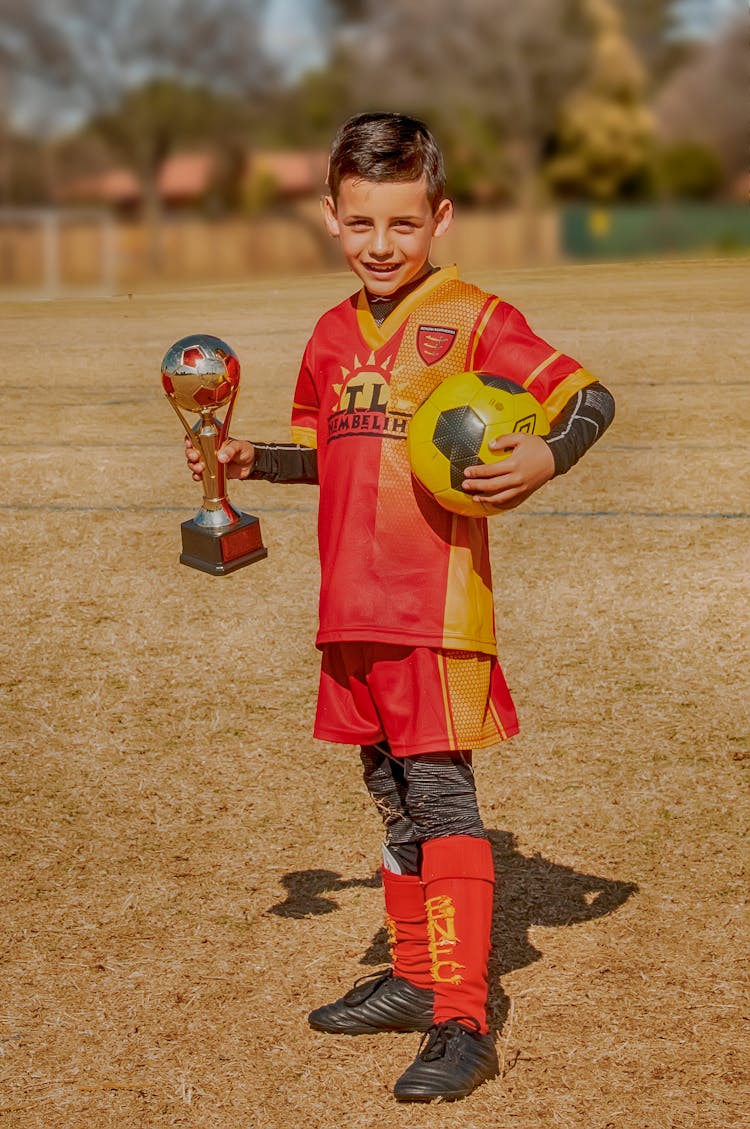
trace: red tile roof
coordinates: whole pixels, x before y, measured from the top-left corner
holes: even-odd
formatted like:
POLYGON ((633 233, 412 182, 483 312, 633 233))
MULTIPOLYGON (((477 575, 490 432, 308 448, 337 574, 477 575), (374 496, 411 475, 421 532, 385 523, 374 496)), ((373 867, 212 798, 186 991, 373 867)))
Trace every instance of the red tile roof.
MULTIPOLYGON (((250 178, 258 174, 270 176, 281 196, 292 197, 318 194, 323 188, 327 169, 327 155, 325 151, 296 151, 271 150, 253 152, 247 155, 243 176, 250 178)), ((209 189, 216 171, 217 157, 210 151, 174 153, 164 161, 157 180, 159 194, 166 203, 199 200, 209 189)), ((143 196, 142 184, 135 173, 126 168, 115 168, 104 173, 83 178, 69 183, 59 191, 59 199, 69 202, 84 200, 123 206, 141 203, 143 196)))
POLYGON ((317 193, 321 191, 324 185, 327 171, 327 153, 323 151, 257 151, 247 156, 246 175, 267 174, 271 176, 282 195, 300 195, 317 193))
POLYGON ((80 201, 94 201, 110 204, 128 204, 137 203, 143 196, 140 182, 134 173, 124 168, 116 168, 100 174, 88 176, 69 183, 58 190, 58 198, 67 202, 80 201))
POLYGON ((168 157, 162 166, 157 181, 159 193, 163 199, 178 199, 188 200, 199 199, 209 188, 216 169, 216 157, 212 152, 207 151, 178 153, 168 157))

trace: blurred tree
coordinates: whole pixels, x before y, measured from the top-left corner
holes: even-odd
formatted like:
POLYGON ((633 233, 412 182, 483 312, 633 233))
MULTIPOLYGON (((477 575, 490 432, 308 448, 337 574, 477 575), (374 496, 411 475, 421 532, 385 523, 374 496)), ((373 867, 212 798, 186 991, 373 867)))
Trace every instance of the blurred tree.
POLYGON ((9 94, 24 105, 29 128, 47 132, 97 116, 101 127, 119 158, 138 169, 147 193, 152 232, 152 258, 157 266, 159 205, 155 187, 158 165, 185 134, 188 117, 197 115, 198 92, 183 109, 175 95, 181 88, 239 95, 247 99, 261 96, 272 80, 273 72, 260 44, 259 21, 267 0, 136 0, 4 0, 0 15, 0 60, 9 94), (132 129, 116 113, 124 108, 136 115, 132 129))
POLYGON ((140 174, 150 208, 159 208, 156 178, 166 158, 176 149, 192 144, 216 153, 216 170, 210 203, 214 208, 231 207, 239 203, 240 185, 236 170, 245 153, 248 124, 247 104, 242 100, 199 87, 188 87, 174 80, 156 79, 125 93, 119 105, 110 112, 96 115, 88 124, 83 137, 100 138, 119 159, 140 174), (154 199, 148 200, 149 191, 154 193, 154 199))
POLYGON ((609 201, 628 193, 645 175, 650 158, 653 129, 652 117, 644 102, 645 74, 630 41, 623 32, 621 15, 610 0, 584 0, 595 31, 595 39, 588 76, 578 90, 571 95, 562 108, 555 150, 545 169, 548 181, 560 195, 609 201))
POLYGON ((0 134, 0 207, 27 207, 42 206, 49 203, 47 187, 50 174, 49 163, 53 158, 48 146, 41 145, 40 141, 9 130, 0 134))
POLYGON ((212 90, 254 95, 271 79, 271 69, 260 42, 259 22, 268 0, 161 0, 157 5, 148 0, 4 0, 0 12, 0 58, 11 95, 23 88, 26 117, 54 124, 63 126, 116 106, 124 94, 152 78, 171 79, 185 85, 202 85, 212 90))
POLYGON ((259 143, 272 147, 278 145, 302 148, 315 147, 327 147, 338 124, 358 108, 352 95, 348 68, 334 53, 325 66, 305 73, 291 86, 275 90, 269 97, 266 114, 258 121, 256 133, 259 143))
POLYGON ((668 75, 691 55, 695 48, 693 43, 684 36, 675 0, 616 0, 622 16, 625 30, 631 40, 644 66, 648 88, 652 90, 658 88, 668 75))
POLYGON ((659 137, 666 143, 692 141, 712 149, 722 162, 725 179, 732 180, 747 170, 747 19, 738 19, 726 27, 719 38, 704 44, 698 54, 677 71, 659 93, 654 104, 659 137))
MULTIPOLYGON (((451 175, 451 189, 481 199, 502 198, 510 193, 531 214, 536 203, 537 171, 544 147, 553 133, 560 102, 577 86, 585 70, 592 35, 579 0, 465 0, 457 10, 454 0, 392 0, 390 4, 358 3, 356 20, 340 28, 331 53, 331 63, 348 95, 338 106, 338 119, 352 109, 396 109, 419 114, 431 123, 444 146, 451 175)), ((529 242, 534 241, 534 221, 527 228, 529 242)))
POLYGON ((715 150, 699 142, 682 141, 656 148, 653 159, 652 170, 654 190, 659 197, 695 200, 709 200, 717 195, 724 180, 724 172, 721 161, 715 150))
POLYGON ((496 136, 480 109, 464 109, 451 117, 441 130, 441 143, 445 153, 446 171, 451 196, 454 200, 471 202, 478 205, 508 204, 515 198, 514 167, 510 148, 506 145, 498 145, 496 136))
POLYGON ((330 33, 351 25, 368 21, 375 12, 377 5, 373 0, 311 0, 310 6, 315 9, 317 22, 330 33))

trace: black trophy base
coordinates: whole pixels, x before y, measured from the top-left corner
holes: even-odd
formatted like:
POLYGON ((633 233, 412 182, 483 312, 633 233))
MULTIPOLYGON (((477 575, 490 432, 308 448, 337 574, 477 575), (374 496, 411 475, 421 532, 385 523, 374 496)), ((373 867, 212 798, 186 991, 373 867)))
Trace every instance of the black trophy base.
POLYGON ((225 575, 266 557, 267 551, 262 542, 259 518, 241 512, 237 521, 224 528, 216 529, 199 525, 192 519, 181 523, 182 541, 182 552, 179 559, 182 564, 216 576, 225 575))

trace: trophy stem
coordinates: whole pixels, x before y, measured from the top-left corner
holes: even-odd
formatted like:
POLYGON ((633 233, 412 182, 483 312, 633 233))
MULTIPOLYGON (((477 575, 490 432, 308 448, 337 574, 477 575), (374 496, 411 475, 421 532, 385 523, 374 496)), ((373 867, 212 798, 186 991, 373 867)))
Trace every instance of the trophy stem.
POLYGON ((192 442, 200 451, 204 467, 203 478, 204 508, 212 510, 220 509, 225 496, 225 472, 224 465, 218 461, 217 454, 219 443, 220 431, 212 412, 206 411, 201 413, 201 417, 192 432, 192 442))

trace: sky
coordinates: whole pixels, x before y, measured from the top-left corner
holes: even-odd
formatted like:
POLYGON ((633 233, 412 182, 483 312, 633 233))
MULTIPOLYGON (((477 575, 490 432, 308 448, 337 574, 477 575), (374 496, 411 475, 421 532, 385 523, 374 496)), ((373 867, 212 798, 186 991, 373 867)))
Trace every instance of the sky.
POLYGON ((676 0, 675 7, 681 19, 683 29, 696 38, 704 38, 709 37, 722 27, 733 14, 747 11, 747 6, 745 0, 676 0))
POLYGON ((305 0, 270 0, 264 31, 264 41, 270 54, 281 62, 290 78, 296 77, 306 69, 324 62, 325 54, 325 42, 315 25, 313 16, 305 0))

